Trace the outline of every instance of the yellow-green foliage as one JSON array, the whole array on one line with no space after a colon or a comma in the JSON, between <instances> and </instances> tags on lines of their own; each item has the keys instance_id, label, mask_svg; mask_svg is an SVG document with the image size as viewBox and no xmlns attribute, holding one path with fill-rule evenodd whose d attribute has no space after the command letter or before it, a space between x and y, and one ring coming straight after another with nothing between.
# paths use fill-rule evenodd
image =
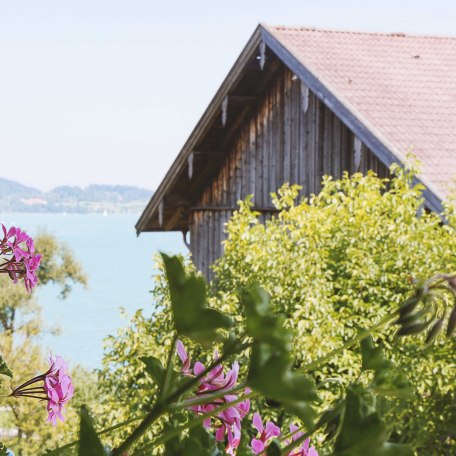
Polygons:
<instances>
[{"instance_id":1,"label":"yellow-green foliage","mask_svg":"<svg viewBox=\"0 0 456 456\"><path fill-rule=\"evenodd\" d=\"M265 225L260 224L249 203L244 201L227 226L228 239L225 245L225 255L215 266L216 278L212 286L211 305L230 314L241 323L242 310L238 306L237 292L242 285L257 282L269 291L274 301L276 311L285 315L287 325L294 334L294 352L297 366L327 353L355 335L360 327L370 327L399 304L411 292L410 277L428 277L438 272L456 271L456 216L450 207L445 214L448 223L443 225L440 216L423 211L420 187L412 186L412 174L395 167L396 176L393 180L379 179L374 174L346 176L338 182L325 177L322 193L296 204L297 187L285 185L272 199L280 214ZM410 442L424 455L452 454L456 443L456 376L455 341L438 340L434 347L424 350L419 338L409 338L393 346L393 328L387 328L381 336L388 357L403 367L417 387L417 399L413 401L382 402L381 411L395 430L392 440ZM98 428L109 426L139 415L149 408L154 399L155 388L138 357L152 355L165 362L173 331L167 290L163 275L158 274L153 295L156 308L150 317L148 311L135 314L130 327L121 330L117 336L108 339L99 391L102 405L94 410ZM353 350L331 360L326 368L314 373L317 379L337 376L346 384L358 377L360 370L359 350ZM105 443L117 445L132 430L133 424L104 437ZM261 410L263 415L276 414L273 409ZM160 430L155 427L146 439ZM265 404L253 404L256 411Z\"/></svg>"},{"instance_id":2,"label":"yellow-green foliage","mask_svg":"<svg viewBox=\"0 0 456 456\"><path fill-rule=\"evenodd\" d=\"M337 182L326 176L320 194L296 204L299 187L286 185L272 199L280 213L264 225L258 222L258 214L252 211L249 201L243 202L227 226L228 238L225 244L225 254L215 266L219 306L239 315L235 291L244 284L256 282L268 290L278 311L286 316L286 324L294 333L294 353L297 365L323 355L354 336L359 328L371 326L385 315L410 293L410 277L427 278L436 273L456 271L456 219L452 209L447 209L445 225L439 215L423 210L422 187L412 185L412 173L394 166L395 177L390 180L378 178L374 173L347 175ZM423 343L416 338L393 345L393 328L387 328L383 335L388 357L405 368L409 377L417 386L417 399L413 402L384 403L383 412L396 430L395 439L411 443L423 454L447 454L456 446L456 342L440 339L434 347L422 350ZM355 351L347 351L329 363L325 369L315 373L317 379L328 377L340 377L346 383L359 375L360 359Z\"/></svg>"},{"instance_id":3,"label":"yellow-green foliage","mask_svg":"<svg viewBox=\"0 0 456 456\"><path fill-rule=\"evenodd\" d=\"M109 336L105 341L105 348L103 362L103 368L99 373L99 389L101 405L93 411L97 426L103 428L111 426L145 414L151 407L155 399L156 386L145 370L145 366L140 358L144 356L155 356L165 363L174 336L167 284L163 274L159 274L155 278L154 288L153 292L155 308L151 316L146 316L144 310L138 310L131 319L129 326L119 330L116 336ZM104 443L113 446L119 445L131 432L138 425L139 420L108 435L103 438ZM161 428L161 422L147 433L141 441L149 441L152 436L157 434Z\"/></svg>"}]
</instances>

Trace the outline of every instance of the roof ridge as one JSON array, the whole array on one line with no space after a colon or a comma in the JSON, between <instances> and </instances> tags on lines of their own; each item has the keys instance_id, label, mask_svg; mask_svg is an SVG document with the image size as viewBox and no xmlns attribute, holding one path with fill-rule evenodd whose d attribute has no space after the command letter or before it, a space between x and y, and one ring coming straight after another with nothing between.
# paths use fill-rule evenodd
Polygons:
<instances>
[{"instance_id":1,"label":"roof ridge","mask_svg":"<svg viewBox=\"0 0 456 456\"><path fill-rule=\"evenodd\" d=\"M298 26L276 25L261 23L265 28L269 28L274 30L311 32L337 34L364 35L394 37L426 38L447 39L452 40L456 40L456 35L447 35L425 34L398 32L378 32L354 30L346 30L314 27L308 26Z\"/></svg>"}]
</instances>

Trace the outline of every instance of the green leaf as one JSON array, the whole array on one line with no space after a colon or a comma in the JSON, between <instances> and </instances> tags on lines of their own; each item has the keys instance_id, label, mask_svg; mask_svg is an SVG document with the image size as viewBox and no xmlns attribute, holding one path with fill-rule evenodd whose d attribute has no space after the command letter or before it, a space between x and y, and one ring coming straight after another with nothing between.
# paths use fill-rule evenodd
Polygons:
<instances>
[{"instance_id":1,"label":"green leaf","mask_svg":"<svg viewBox=\"0 0 456 456\"><path fill-rule=\"evenodd\" d=\"M80 412L80 424L79 443L78 456L106 456L107 454L93 427L93 423L91 418L86 408L82 405Z\"/></svg>"},{"instance_id":2,"label":"green leaf","mask_svg":"<svg viewBox=\"0 0 456 456\"><path fill-rule=\"evenodd\" d=\"M258 341L268 343L281 349L285 349L289 348L291 337L290 331L285 330L282 319L273 314L271 310L270 299L269 295L260 287L254 286L243 291L241 298L241 303L245 311L246 319L246 333Z\"/></svg>"},{"instance_id":3,"label":"green leaf","mask_svg":"<svg viewBox=\"0 0 456 456\"><path fill-rule=\"evenodd\" d=\"M0 355L0 374L13 378L13 374L2 357Z\"/></svg>"},{"instance_id":4,"label":"green leaf","mask_svg":"<svg viewBox=\"0 0 456 456\"><path fill-rule=\"evenodd\" d=\"M284 407L304 421L307 427L311 427L315 417L315 413L310 404L311 403L320 401L314 380L309 377L297 374L291 371L291 361L287 351L278 349L274 346L260 342L253 342L248 378L248 382L249 386L262 393L267 399L271 399L280 403Z\"/></svg>"},{"instance_id":5,"label":"green leaf","mask_svg":"<svg viewBox=\"0 0 456 456\"><path fill-rule=\"evenodd\" d=\"M185 439L183 447L183 456L211 456L211 451L203 446L201 442L194 438L190 437Z\"/></svg>"},{"instance_id":6,"label":"green leaf","mask_svg":"<svg viewBox=\"0 0 456 456\"><path fill-rule=\"evenodd\" d=\"M320 401L314 380L308 377L294 373L291 369L292 363L289 350L291 349L289 331L285 330L282 319L271 312L270 299L268 294L259 287L251 287L242 293L242 302L246 316L247 334L254 339L250 360L248 379L249 386L263 394L266 399L278 402L291 413L298 417L310 428L313 424L316 415L310 403Z\"/></svg>"},{"instance_id":7,"label":"green leaf","mask_svg":"<svg viewBox=\"0 0 456 456\"><path fill-rule=\"evenodd\" d=\"M191 429L190 430L188 438L184 440L183 445L183 456L222 456L222 453L217 446L214 436L206 431L203 426L199 425Z\"/></svg>"},{"instance_id":8,"label":"green leaf","mask_svg":"<svg viewBox=\"0 0 456 456\"><path fill-rule=\"evenodd\" d=\"M158 386L162 384L161 383L165 374L166 370L163 366L161 362L158 358L151 356L147 356L145 357L140 357L140 360L144 363L146 367L146 371Z\"/></svg>"},{"instance_id":9,"label":"green leaf","mask_svg":"<svg viewBox=\"0 0 456 456\"><path fill-rule=\"evenodd\" d=\"M7 448L1 441L0 443L0 456L6 456L7 454Z\"/></svg>"},{"instance_id":10,"label":"green leaf","mask_svg":"<svg viewBox=\"0 0 456 456\"><path fill-rule=\"evenodd\" d=\"M389 433L386 427L382 422L375 406L375 397L369 393L360 385L355 385L347 388L346 407L340 432L335 442L334 451L334 456L364 456L368 454L371 456L413 456L413 451L408 445L394 444L387 441Z\"/></svg>"},{"instance_id":11,"label":"green leaf","mask_svg":"<svg viewBox=\"0 0 456 456\"><path fill-rule=\"evenodd\" d=\"M413 385L402 371L396 367L392 369L386 369L376 372L376 373L369 389L376 394L390 397L394 397L402 399L408 399L410 400L415 398L415 394Z\"/></svg>"},{"instance_id":12,"label":"green leaf","mask_svg":"<svg viewBox=\"0 0 456 456\"><path fill-rule=\"evenodd\" d=\"M217 330L221 328L228 328L232 326L232 320L226 315L213 309L207 308L206 284L203 278L195 275L186 275L184 268L179 258L175 256L170 257L163 253L162 256L169 285L171 304L174 322L176 330L179 334L187 336L198 342L209 342L219 338Z\"/></svg>"},{"instance_id":13,"label":"green leaf","mask_svg":"<svg viewBox=\"0 0 456 456\"><path fill-rule=\"evenodd\" d=\"M164 453L162 453L166 456L182 456L183 454L183 450L182 445L178 437L173 437L165 442L164 447Z\"/></svg>"},{"instance_id":14,"label":"green leaf","mask_svg":"<svg viewBox=\"0 0 456 456\"><path fill-rule=\"evenodd\" d=\"M375 347L372 337L371 336L361 341L362 365L362 370L372 370L376 373L369 389L373 392L380 395L405 399L413 399L415 396L413 386L401 369L397 367L390 361L385 358L383 351L380 347Z\"/></svg>"},{"instance_id":15,"label":"green leaf","mask_svg":"<svg viewBox=\"0 0 456 456\"><path fill-rule=\"evenodd\" d=\"M385 358L381 347L375 347L374 342L372 336L369 336L361 341L362 367L363 370L374 370L374 371L385 368L388 368L392 366L392 363Z\"/></svg>"},{"instance_id":16,"label":"green leaf","mask_svg":"<svg viewBox=\"0 0 456 456\"><path fill-rule=\"evenodd\" d=\"M277 440L273 440L269 445L267 448L266 453L267 456L280 456L281 454L281 449L280 445Z\"/></svg>"}]
</instances>

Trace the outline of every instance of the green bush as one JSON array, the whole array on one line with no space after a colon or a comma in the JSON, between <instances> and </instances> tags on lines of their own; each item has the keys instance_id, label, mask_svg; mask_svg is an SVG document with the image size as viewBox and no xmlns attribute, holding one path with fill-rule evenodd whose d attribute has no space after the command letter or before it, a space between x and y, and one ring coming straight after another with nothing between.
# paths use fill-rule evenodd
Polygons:
<instances>
[{"instance_id":1,"label":"green bush","mask_svg":"<svg viewBox=\"0 0 456 456\"><path fill-rule=\"evenodd\" d=\"M299 187L286 185L272 199L280 213L264 224L259 223L258 214L252 211L249 201L243 202L227 226L228 239L225 243L225 254L215 265L218 306L237 314L241 312L233 291L245 284L258 283L271 293L277 312L285 314L287 327L294 332L294 351L296 365L316 359L353 337L360 327L369 327L389 312L409 294L411 278L425 278L439 272L456 271L456 243L455 218L452 208L448 207L443 218L423 209L422 186L412 186L413 173L393 166L394 178L380 180L374 173L347 175L337 182L325 176L320 194L296 203ZM455 340L439 340L435 346L423 350L423 342L415 338L392 344L394 327L386 330L384 340L387 356L403 368L418 387L415 401L399 401L380 404L387 421L394 423L396 441L409 442L422 454L448 455L456 446L456 397ZM356 352L347 351L333 360L323 372L314 372L315 378L336 377L347 383L359 375L360 360Z\"/></svg>"},{"instance_id":2,"label":"green bush","mask_svg":"<svg viewBox=\"0 0 456 456\"><path fill-rule=\"evenodd\" d=\"M228 238L225 244L225 254L214 267L217 276L211 286L211 306L230 314L240 322L236 329L241 332L242 310L237 298L239 289L248 284L257 283L265 288L272 296L276 311L285 317L286 326L293 335L295 367L324 355L355 336L359 328L372 326L407 297L411 289L411 278L427 278L439 272L456 271L456 217L451 207L444 214L447 223L442 223L440 216L423 210L422 187L412 185L413 173L394 167L395 178L380 179L373 174L345 176L337 182L325 177L321 194L297 203L298 187L286 185L272 198L279 214L263 225L248 201L242 203L227 226ZM417 388L415 400L381 401L379 411L395 430L393 441L411 443L421 454L432 455L452 454L456 445L456 397L455 341L440 338L433 347L423 349L424 342L416 337L394 342L392 326L378 334L390 359L402 366ZM110 339L101 376L100 396L104 398L97 422L104 427L139 415L149 406L143 402L145 393L153 400L155 390L147 376L140 356L155 356L164 362L172 339L172 322L168 292L163 276L158 275L154 292L155 310L149 318L141 312L135 315L131 326ZM347 350L326 364L324 370L312 372L317 381L330 377L347 385L359 378L361 361L358 350ZM126 428L106 442L116 445L132 430ZM326 389L327 404L337 393L337 387ZM272 407L261 413L274 416L280 422ZM255 408L266 406L260 402Z\"/></svg>"}]
</instances>

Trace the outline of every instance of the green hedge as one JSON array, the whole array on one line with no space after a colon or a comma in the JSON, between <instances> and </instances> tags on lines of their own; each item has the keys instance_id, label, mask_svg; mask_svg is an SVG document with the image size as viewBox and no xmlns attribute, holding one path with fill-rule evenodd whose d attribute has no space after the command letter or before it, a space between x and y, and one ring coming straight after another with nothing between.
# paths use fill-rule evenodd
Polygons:
<instances>
[{"instance_id":1,"label":"green hedge","mask_svg":"<svg viewBox=\"0 0 456 456\"><path fill-rule=\"evenodd\" d=\"M214 304L235 314L240 313L234 291L244 284L256 282L266 288L272 296L277 312L285 314L287 327L294 331L294 346L296 365L323 355L353 336L359 327L369 327L408 295L411 278L425 278L439 272L456 271L456 224L452 208L448 207L443 215L444 223L439 215L426 211L423 207L422 186L412 186L413 172L393 166L393 179L380 179L374 173L347 175L337 182L325 176L320 194L296 203L299 187L286 185L273 198L273 203L281 212L265 224L261 224L249 201L243 202L227 226L228 238L225 244L225 254L215 265L218 298ZM456 444L456 342L440 339L434 347L423 350L423 343L415 339L393 343L393 328L389 328L383 341L389 357L405 369L409 377L418 385L416 401L408 402L401 401L381 403L381 411L397 430L394 440L412 443L420 454L431 455L453 454ZM358 377L361 360L356 353L348 351L331 362L326 372L314 372L316 378L327 376L339 378L345 383Z\"/></svg>"}]
</instances>

